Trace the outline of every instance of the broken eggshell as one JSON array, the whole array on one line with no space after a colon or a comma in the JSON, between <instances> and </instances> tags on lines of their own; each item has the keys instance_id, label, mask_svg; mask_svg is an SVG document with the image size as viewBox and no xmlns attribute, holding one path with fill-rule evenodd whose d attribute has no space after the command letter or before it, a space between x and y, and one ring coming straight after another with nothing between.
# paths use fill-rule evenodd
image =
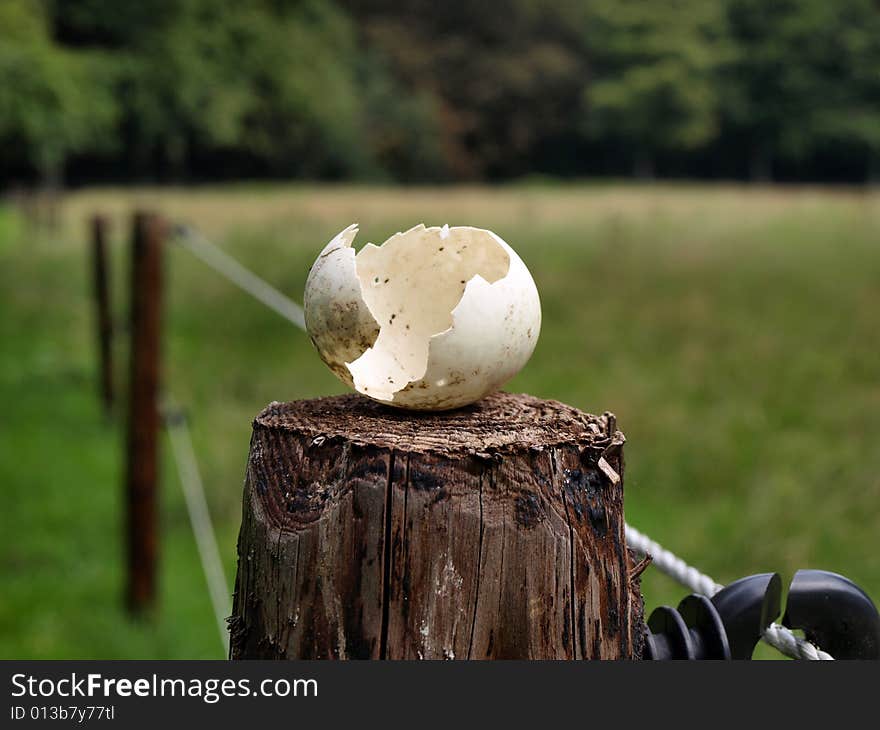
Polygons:
<instances>
[{"instance_id":1,"label":"broken eggshell","mask_svg":"<svg viewBox=\"0 0 880 730\"><path fill-rule=\"evenodd\" d=\"M304 296L305 323L311 339L323 360L342 381L369 398L397 407L427 410L445 410L469 404L496 390L520 370L531 356L539 335L541 316L538 292L528 269L509 245L491 231L472 227L426 227L422 224L394 235L379 247L369 243L356 254L352 244L358 230L356 223L343 230L324 248L309 273Z\"/></svg>"}]
</instances>

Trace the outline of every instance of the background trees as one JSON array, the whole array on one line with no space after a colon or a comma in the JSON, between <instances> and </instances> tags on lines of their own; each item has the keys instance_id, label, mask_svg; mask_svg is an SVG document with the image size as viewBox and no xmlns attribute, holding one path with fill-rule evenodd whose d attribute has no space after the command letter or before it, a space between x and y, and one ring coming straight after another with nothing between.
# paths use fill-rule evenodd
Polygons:
<instances>
[{"instance_id":1,"label":"background trees","mask_svg":"<svg viewBox=\"0 0 880 730\"><path fill-rule=\"evenodd\" d=\"M880 23L880 6L870 0L846 0L834 3L788 0L778 3L765 3L758 0L727 0L728 30L736 52L724 68L718 82L730 135L740 141L753 179L770 179L775 164L794 166L809 174L810 168L831 170L848 163L870 175L870 159L876 155L880 122Z\"/></svg>"},{"instance_id":2,"label":"background trees","mask_svg":"<svg viewBox=\"0 0 880 730\"><path fill-rule=\"evenodd\" d=\"M88 50L75 53L51 38L51 16L40 4L21 0L8 0L0 5L0 147L3 172L30 171L51 182L60 178L65 161L75 153L105 148L116 119L117 107L109 96L102 54Z\"/></svg>"},{"instance_id":3,"label":"background trees","mask_svg":"<svg viewBox=\"0 0 880 730\"><path fill-rule=\"evenodd\" d=\"M110 0L4 0L0 5L0 181L187 180L247 177L363 178L408 180L501 179L537 173L559 175L639 174L861 181L880 174L880 8L874 0L781 0L772 4L756 0L499 0L488 3L373 0L142 0L133 3Z\"/></svg>"},{"instance_id":4,"label":"background trees","mask_svg":"<svg viewBox=\"0 0 880 730\"><path fill-rule=\"evenodd\" d=\"M718 133L720 96L715 86L719 67L731 54L723 5L715 0L677 0L661 3L649 3L642 0L594 0L588 5L584 27L584 43L593 73L591 81L583 90L587 104L586 127L597 141L608 138L622 141L628 150L637 176L649 177L654 175L656 154L664 152L685 154L711 142Z\"/></svg>"}]
</instances>

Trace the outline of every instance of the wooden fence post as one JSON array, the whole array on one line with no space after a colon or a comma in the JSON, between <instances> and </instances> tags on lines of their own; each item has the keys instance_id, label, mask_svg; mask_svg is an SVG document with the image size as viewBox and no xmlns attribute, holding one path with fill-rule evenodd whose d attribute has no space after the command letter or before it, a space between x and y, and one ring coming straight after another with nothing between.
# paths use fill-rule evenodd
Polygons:
<instances>
[{"instance_id":1,"label":"wooden fence post","mask_svg":"<svg viewBox=\"0 0 880 730\"><path fill-rule=\"evenodd\" d=\"M107 240L108 222L106 217L96 214L91 220L91 247L93 275L93 289L95 304L99 376L98 383L99 391L105 412L109 415L112 411L114 402L114 379L112 346L113 338L113 327L111 310Z\"/></svg>"},{"instance_id":2,"label":"wooden fence post","mask_svg":"<svg viewBox=\"0 0 880 730\"><path fill-rule=\"evenodd\" d=\"M127 583L126 598L129 610L134 613L142 613L153 605L156 595L158 444L160 422L158 400L160 369L160 337L163 245L166 231L163 221L156 215L140 212L135 214L133 222L131 295L131 333L126 494Z\"/></svg>"},{"instance_id":3,"label":"wooden fence post","mask_svg":"<svg viewBox=\"0 0 880 730\"><path fill-rule=\"evenodd\" d=\"M592 416L554 401L498 392L467 408L443 413L413 413L391 409L356 395L272 404L255 419L246 474L242 525L238 543L239 560L231 629L231 658L348 659L640 659L644 638L643 606L635 561L625 544L623 506L623 438L612 415Z\"/></svg>"}]
</instances>

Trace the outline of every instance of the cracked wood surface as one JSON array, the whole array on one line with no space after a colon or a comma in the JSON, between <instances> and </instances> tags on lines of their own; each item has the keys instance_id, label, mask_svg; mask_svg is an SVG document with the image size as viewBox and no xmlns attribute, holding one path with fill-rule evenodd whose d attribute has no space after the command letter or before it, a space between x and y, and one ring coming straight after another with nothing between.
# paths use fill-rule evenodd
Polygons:
<instances>
[{"instance_id":1,"label":"cracked wood surface","mask_svg":"<svg viewBox=\"0 0 880 730\"><path fill-rule=\"evenodd\" d=\"M641 655L643 620L638 575L624 541L622 436L611 413L595 417L554 401L498 392L474 405L447 413L411 413L390 409L355 395L269 405L255 420L246 475L234 609L230 621L232 658L437 659L634 659Z\"/></svg>"}]
</instances>

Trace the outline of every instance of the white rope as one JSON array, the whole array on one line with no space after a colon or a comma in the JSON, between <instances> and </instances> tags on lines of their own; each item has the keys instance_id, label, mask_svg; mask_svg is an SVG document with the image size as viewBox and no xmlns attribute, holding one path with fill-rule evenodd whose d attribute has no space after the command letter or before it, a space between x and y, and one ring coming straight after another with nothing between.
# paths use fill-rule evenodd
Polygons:
<instances>
[{"instance_id":1,"label":"white rope","mask_svg":"<svg viewBox=\"0 0 880 730\"><path fill-rule=\"evenodd\" d=\"M641 555L651 555L653 564L662 572L692 591L710 597L719 591L724 587L683 560L638 530L626 524L626 539L628 546ZM767 629L762 637L764 641L785 655L795 659L814 660L832 660L833 657L804 639L798 637L788 629L773 622Z\"/></svg>"},{"instance_id":2,"label":"white rope","mask_svg":"<svg viewBox=\"0 0 880 730\"><path fill-rule=\"evenodd\" d=\"M237 286L286 319L300 329L305 330L304 314L301 307L262 279L244 267L193 228L179 223L174 229L181 244L194 255Z\"/></svg>"},{"instance_id":3,"label":"white rope","mask_svg":"<svg viewBox=\"0 0 880 730\"><path fill-rule=\"evenodd\" d=\"M710 597L725 587L686 563L682 559L627 523L625 527L627 545L636 552L644 556L649 554L652 558L652 564L659 570L675 580L693 592Z\"/></svg>"},{"instance_id":4,"label":"white rope","mask_svg":"<svg viewBox=\"0 0 880 730\"><path fill-rule=\"evenodd\" d=\"M172 449L205 577L207 583L224 652L228 655L229 637L225 618L231 614L230 593L223 568L213 526L186 419L180 411L172 407L165 407L165 424L171 441Z\"/></svg>"}]
</instances>

